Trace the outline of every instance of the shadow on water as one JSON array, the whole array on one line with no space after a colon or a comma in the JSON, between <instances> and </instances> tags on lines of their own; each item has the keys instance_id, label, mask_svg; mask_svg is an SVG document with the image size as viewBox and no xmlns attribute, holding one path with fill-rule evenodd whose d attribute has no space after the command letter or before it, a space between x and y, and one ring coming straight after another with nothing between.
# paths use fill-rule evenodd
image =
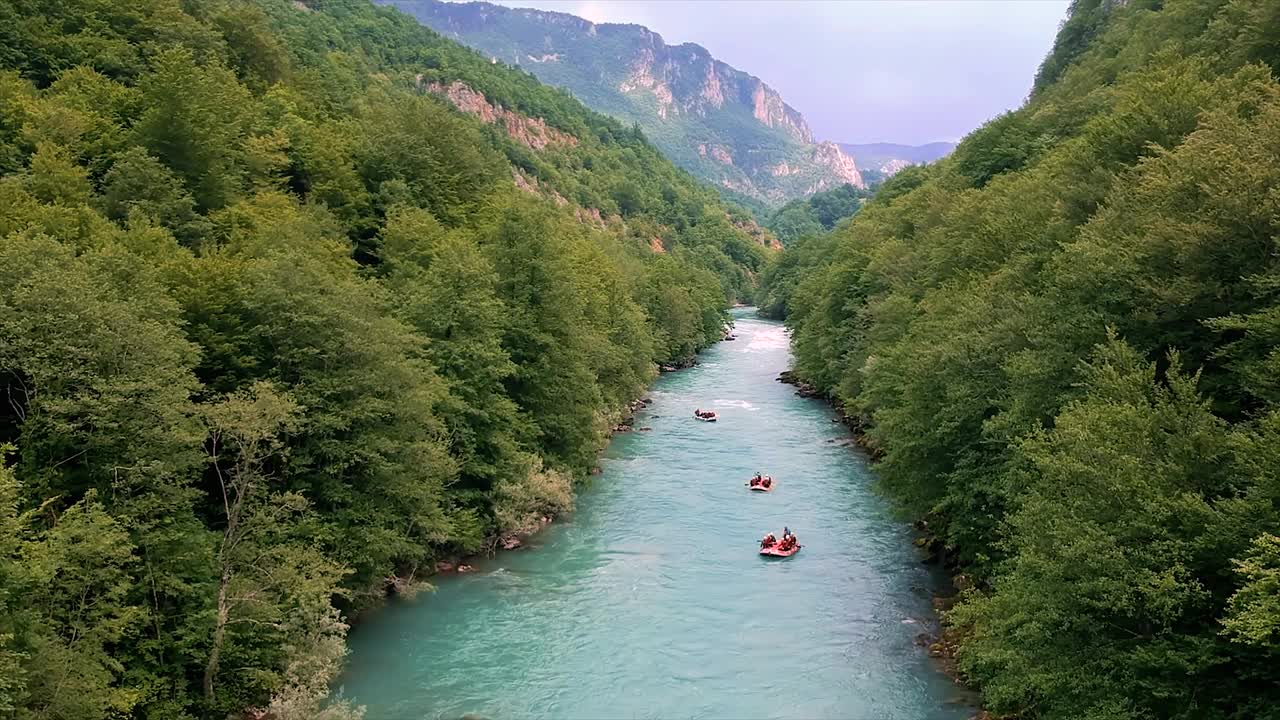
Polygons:
<instances>
[{"instance_id":1,"label":"shadow on water","mask_svg":"<svg viewBox=\"0 0 1280 720\"><path fill-rule=\"evenodd\" d=\"M790 364L784 328L739 312L736 341L706 351L701 367L663 376L650 393L654 403L637 421L653 431L618 436L603 455L603 473L581 493L578 513L541 533L534 549L506 554L478 566L474 574L440 579L436 592L374 614L354 630L343 693L368 708L368 720L487 718L808 718L946 720L970 717L973 709L950 702L961 694L914 641L933 619L928 591L934 581L911 545L909 532L872 489L873 473L863 457L837 442L846 433L823 404L800 398L774 378ZM756 555L757 538L788 525L806 546L794 558L769 562ZM743 484L756 470L772 474L780 483L773 493L750 493ZM716 408L721 421L701 424L690 416L694 407Z\"/></svg>"}]
</instances>

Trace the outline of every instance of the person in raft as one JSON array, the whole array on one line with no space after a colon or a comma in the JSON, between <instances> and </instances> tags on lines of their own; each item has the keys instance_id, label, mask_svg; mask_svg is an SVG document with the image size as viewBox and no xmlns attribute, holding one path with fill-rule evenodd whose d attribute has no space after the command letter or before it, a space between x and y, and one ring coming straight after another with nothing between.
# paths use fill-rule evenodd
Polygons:
<instances>
[{"instance_id":1,"label":"person in raft","mask_svg":"<svg viewBox=\"0 0 1280 720\"><path fill-rule=\"evenodd\" d=\"M757 472L750 482L750 486L756 486L762 484L762 476L760 472Z\"/></svg>"},{"instance_id":2,"label":"person in raft","mask_svg":"<svg viewBox=\"0 0 1280 720\"><path fill-rule=\"evenodd\" d=\"M771 531L765 536L761 542L761 547L766 549L772 547L777 544L777 540Z\"/></svg>"}]
</instances>

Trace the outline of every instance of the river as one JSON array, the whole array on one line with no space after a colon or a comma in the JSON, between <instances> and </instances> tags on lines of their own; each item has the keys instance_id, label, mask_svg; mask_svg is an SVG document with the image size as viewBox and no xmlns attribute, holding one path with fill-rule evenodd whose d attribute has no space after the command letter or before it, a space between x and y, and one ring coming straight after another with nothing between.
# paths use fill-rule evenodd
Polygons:
<instances>
[{"instance_id":1,"label":"river","mask_svg":"<svg viewBox=\"0 0 1280 720\"><path fill-rule=\"evenodd\" d=\"M469 713L486 718L839 718L845 720L961 720L975 713L915 639L934 628L930 597L937 578L921 562L909 530L873 490L873 471L863 456L847 446L848 433L824 403L800 398L774 378L790 364L785 328L738 309L736 341L721 343L703 354L700 367L662 376L651 390L652 405L635 423L653 430L618 435L602 459L603 473L580 493L577 512L547 528L525 548L477 564L475 573L437 578L437 591L381 609L351 631L349 663L339 692L367 708L367 720L457 719ZM757 556L757 541L767 531L780 532L785 523L805 546L794 558L773 561ZM758 469L779 480L773 493L749 493L743 482ZM720 422L703 424L691 417L694 407L717 409Z\"/></svg>"}]
</instances>

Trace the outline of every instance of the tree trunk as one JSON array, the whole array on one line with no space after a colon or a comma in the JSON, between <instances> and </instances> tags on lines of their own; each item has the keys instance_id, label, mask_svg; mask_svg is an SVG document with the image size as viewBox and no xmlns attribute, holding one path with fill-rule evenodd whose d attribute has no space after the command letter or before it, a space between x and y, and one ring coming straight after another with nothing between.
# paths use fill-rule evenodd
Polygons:
<instances>
[{"instance_id":1,"label":"tree trunk","mask_svg":"<svg viewBox=\"0 0 1280 720\"><path fill-rule=\"evenodd\" d=\"M229 618L229 607L227 599L228 587L232 575L224 570L219 585L217 622L213 636L211 652L205 671L203 682L204 695L208 701L213 702L215 697L214 688L214 683L218 668L222 648Z\"/></svg>"}]
</instances>

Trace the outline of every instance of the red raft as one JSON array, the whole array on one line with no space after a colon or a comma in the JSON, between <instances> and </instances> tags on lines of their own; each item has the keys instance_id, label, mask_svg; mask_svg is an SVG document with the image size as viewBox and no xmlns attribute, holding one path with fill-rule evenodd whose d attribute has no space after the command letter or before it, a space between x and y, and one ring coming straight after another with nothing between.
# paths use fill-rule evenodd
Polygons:
<instances>
[{"instance_id":1,"label":"red raft","mask_svg":"<svg viewBox=\"0 0 1280 720\"><path fill-rule=\"evenodd\" d=\"M768 480L768 485L763 481L756 483L753 478L748 484L749 490L757 492L771 492L776 486L776 482L770 476L765 476L764 480Z\"/></svg>"},{"instance_id":2,"label":"red raft","mask_svg":"<svg viewBox=\"0 0 1280 720\"><path fill-rule=\"evenodd\" d=\"M797 553L803 546L797 543L786 550L780 550L776 544L769 547L760 549L759 554L764 556L781 557L789 557Z\"/></svg>"},{"instance_id":3,"label":"red raft","mask_svg":"<svg viewBox=\"0 0 1280 720\"><path fill-rule=\"evenodd\" d=\"M717 414L713 411L708 411L704 412L695 410L694 417L697 419L704 422L717 422Z\"/></svg>"}]
</instances>

